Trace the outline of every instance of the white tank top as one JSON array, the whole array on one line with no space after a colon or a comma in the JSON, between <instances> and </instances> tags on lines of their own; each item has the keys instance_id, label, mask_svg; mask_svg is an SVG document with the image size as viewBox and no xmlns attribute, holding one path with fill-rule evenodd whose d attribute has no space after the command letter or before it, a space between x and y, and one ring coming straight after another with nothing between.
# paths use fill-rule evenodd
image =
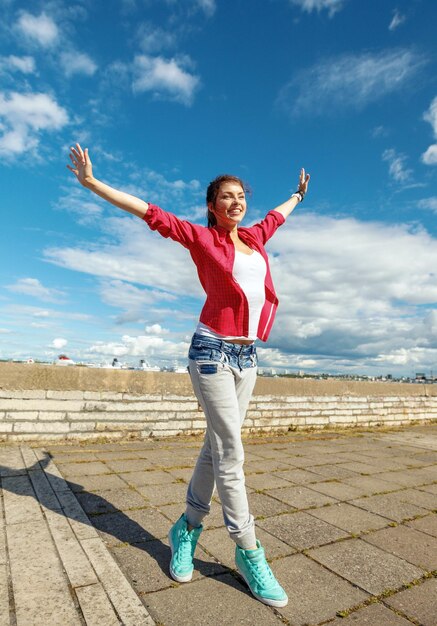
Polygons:
<instances>
[{"instance_id":1,"label":"white tank top","mask_svg":"<svg viewBox=\"0 0 437 626\"><path fill-rule=\"evenodd\" d=\"M244 292L248 303L249 313L249 318L248 333L247 337L238 336L224 336L217 333L201 322L199 322L195 333L211 336L225 340L240 339L246 339L255 340L257 337L257 333L261 312L265 302L265 279L267 271L266 263L260 252L254 251L249 255L236 250L232 274L234 278Z\"/></svg>"}]
</instances>

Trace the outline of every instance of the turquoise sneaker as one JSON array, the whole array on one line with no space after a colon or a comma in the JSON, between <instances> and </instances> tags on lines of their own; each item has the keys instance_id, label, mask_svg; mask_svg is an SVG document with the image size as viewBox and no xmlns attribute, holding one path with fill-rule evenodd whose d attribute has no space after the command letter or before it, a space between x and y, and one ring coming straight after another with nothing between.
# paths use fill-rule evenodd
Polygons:
<instances>
[{"instance_id":1,"label":"turquoise sneaker","mask_svg":"<svg viewBox=\"0 0 437 626\"><path fill-rule=\"evenodd\" d=\"M286 606L288 602L288 598L285 592L275 578L266 560L264 550L258 540L256 550L244 550L237 545L236 548L235 558L237 569L246 582L252 594L259 600L265 604L278 608Z\"/></svg>"},{"instance_id":2,"label":"turquoise sneaker","mask_svg":"<svg viewBox=\"0 0 437 626\"><path fill-rule=\"evenodd\" d=\"M172 554L170 565L170 574L172 578L178 582L187 582L191 580L194 568L193 565L193 558L198 539L203 527L193 528L189 533L185 514L183 514L170 530L168 536L171 548Z\"/></svg>"}]
</instances>

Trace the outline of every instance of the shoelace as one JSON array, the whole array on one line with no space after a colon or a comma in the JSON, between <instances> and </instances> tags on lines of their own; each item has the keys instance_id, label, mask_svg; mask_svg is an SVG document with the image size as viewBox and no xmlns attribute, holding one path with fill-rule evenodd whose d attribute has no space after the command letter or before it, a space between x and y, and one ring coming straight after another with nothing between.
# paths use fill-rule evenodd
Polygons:
<instances>
[{"instance_id":1,"label":"shoelace","mask_svg":"<svg viewBox=\"0 0 437 626\"><path fill-rule=\"evenodd\" d=\"M177 554L177 559L181 565L187 566L191 565L192 557L192 542L190 537L188 533L181 533L179 540L179 544Z\"/></svg>"},{"instance_id":2,"label":"shoelace","mask_svg":"<svg viewBox=\"0 0 437 626\"><path fill-rule=\"evenodd\" d=\"M249 566L252 574L256 582L264 588L268 588L274 586L278 584L267 562L261 563L248 560Z\"/></svg>"}]
</instances>

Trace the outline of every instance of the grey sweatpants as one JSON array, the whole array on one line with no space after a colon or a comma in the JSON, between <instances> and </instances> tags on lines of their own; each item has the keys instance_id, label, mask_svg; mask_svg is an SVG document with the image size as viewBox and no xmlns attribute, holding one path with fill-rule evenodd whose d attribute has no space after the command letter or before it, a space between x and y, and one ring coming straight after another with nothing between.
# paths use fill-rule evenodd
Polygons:
<instances>
[{"instance_id":1,"label":"grey sweatpants","mask_svg":"<svg viewBox=\"0 0 437 626\"><path fill-rule=\"evenodd\" d=\"M241 429L256 380L257 367L249 367L241 370L231 366L227 362L218 363L217 373L201 373L202 368L197 361L189 360L189 369L194 391L205 413L207 425L204 442L188 488L186 516L189 524L195 527L199 526L205 516L209 513L212 496L216 485L222 505L224 521L232 539L243 549L253 548L256 544L254 519L249 510L243 469L244 453L241 437Z\"/></svg>"}]
</instances>

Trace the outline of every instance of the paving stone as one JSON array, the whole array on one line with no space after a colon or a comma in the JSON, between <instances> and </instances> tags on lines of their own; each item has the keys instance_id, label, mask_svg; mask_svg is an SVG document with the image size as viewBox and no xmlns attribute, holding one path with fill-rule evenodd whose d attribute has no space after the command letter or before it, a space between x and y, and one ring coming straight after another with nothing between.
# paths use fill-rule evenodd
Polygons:
<instances>
[{"instance_id":1,"label":"paving stone","mask_svg":"<svg viewBox=\"0 0 437 626\"><path fill-rule=\"evenodd\" d=\"M0 626L10 626L9 598L8 587L8 574L5 559L0 561Z\"/></svg>"},{"instance_id":2,"label":"paving stone","mask_svg":"<svg viewBox=\"0 0 437 626\"><path fill-rule=\"evenodd\" d=\"M245 480L246 485L256 490L268 490L277 488L290 486L290 481L273 474L264 473L262 474L252 474L246 475Z\"/></svg>"},{"instance_id":3,"label":"paving stone","mask_svg":"<svg viewBox=\"0 0 437 626\"><path fill-rule=\"evenodd\" d=\"M71 585L75 587L93 584L98 582L95 573L82 549L80 544L67 520L62 513L49 511L46 511L46 518L57 549Z\"/></svg>"},{"instance_id":4,"label":"paving stone","mask_svg":"<svg viewBox=\"0 0 437 626\"><path fill-rule=\"evenodd\" d=\"M99 457L91 452L81 453L75 451L68 454L66 453L53 453L53 460L62 470L65 464L79 463L99 462Z\"/></svg>"},{"instance_id":5,"label":"paving stone","mask_svg":"<svg viewBox=\"0 0 437 626\"><path fill-rule=\"evenodd\" d=\"M361 491L361 496L368 496L379 493L393 491L402 488L402 484L387 481L375 476L370 477L364 476L356 476L358 477L347 478L342 480L342 483L355 487Z\"/></svg>"},{"instance_id":6,"label":"paving stone","mask_svg":"<svg viewBox=\"0 0 437 626\"><path fill-rule=\"evenodd\" d=\"M101 491L97 491L93 494L110 503L116 510L125 511L136 508L142 508L149 506L144 497L134 489L126 486L124 487L126 488ZM79 497L82 494L78 494Z\"/></svg>"},{"instance_id":7,"label":"paving stone","mask_svg":"<svg viewBox=\"0 0 437 626\"><path fill-rule=\"evenodd\" d=\"M73 482L67 481L70 487L73 492L91 491L89 492L97 491L121 488L126 488L126 484L119 476L112 474L100 475L84 476L80 477L80 482Z\"/></svg>"},{"instance_id":8,"label":"paving stone","mask_svg":"<svg viewBox=\"0 0 437 626\"><path fill-rule=\"evenodd\" d=\"M354 471L361 475L370 475L375 474L382 471L374 465L370 463L370 458L369 463L365 463L357 461L353 461L341 463L341 467Z\"/></svg>"},{"instance_id":9,"label":"paving stone","mask_svg":"<svg viewBox=\"0 0 437 626\"><path fill-rule=\"evenodd\" d=\"M270 497L264 493L263 494L255 493L250 493L248 496L249 506L251 514L256 518L264 518L269 517L294 510L294 507Z\"/></svg>"},{"instance_id":10,"label":"paving stone","mask_svg":"<svg viewBox=\"0 0 437 626\"><path fill-rule=\"evenodd\" d=\"M292 487L270 490L269 495L296 508L303 509L338 502L333 498L326 496L306 487L300 486L292 486Z\"/></svg>"},{"instance_id":11,"label":"paving stone","mask_svg":"<svg viewBox=\"0 0 437 626\"><path fill-rule=\"evenodd\" d=\"M85 513L89 515L94 515L104 513L114 512L118 509L108 500L95 493L82 492L75 494L78 500Z\"/></svg>"},{"instance_id":12,"label":"paving stone","mask_svg":"<svg viewBox=\"0 0 437 626\"><path fill-rule=\"evenodd\" d=\"M289 602L287 606L276 610L295 626L305 626L318 623L335 617L337 611L350 609L358 605L367 599L368 595L305 556L301 554L296 554L279 560L274 563L275 575L289 596Z\"/></svg>"},{"instance_id":13,"label":"paving stone","mask_svg":"<svg viewBox=\"0 0 437 626\"><path fill-rule=\"evenodd\" d=\"M275 472L275 475L285 479L293 483L300 484L314 483L320 481L320 475L313 472L302 469L296 468L284 471L279 471Z\"/></svg>"},{"instance_id":14,"label":"paving stone","mask_svg":"<svg viewBox=\"0 0 437 626\"><path fill-rule=\"evenodd\" d=\"M103 587L116 611L119 616L123 626L154 626L154 622L109 552L107 550L100 539L87 539L83 541L82 546L92 564Z\"/></svg>"},{"instance_id":15,"label":"paving stone","mask_svg":"<svg viewBox=\"0 0 437 626\"><path fill-rule=\"evenodd\" d=\"M423 626L435 626L437 613L437 579L432 578L419 585L398 593L386 599L385 602L390 606L401 611L410 618L415 620Z\"/></svg>"},{"instance_id":16,"label":"paving stone","mask_svg":"<svg viewBox=\"0 0 437 626\"><path fill-rule=\"evenodd\" d=\"M404 470L401 472L384 472L378 475L380 479L398 483L405 487L415 487L431 483L437 481L437 469L433 468L417 468L419 469Z\"/></svg>"},{"instance_id":17,"label":"paving stone","mask_svg":"<svg viewBox=\"0 0 437 626\"><path fill-rule=\"evenodd\" d=\"M47 526L44 521L33 521L22 523L17 523L7 526L7 533L17 626L57 626L61 623L66 626L81 626L81 621L74 606L67 582L65 577Z\"/></svg>"},{"instance_id":18,"label":"paving stone","mask_svg":"<svg viewBox=\"0 0 437 626\"><path fill-rule=\"evenodd\" d=\"M428 571L437 570L437 539L428 535L402 525L396 527L392 527L374 532L365 536L364 540L404 559L409 562L418 566Z\"/></svg>"},{"instance_id":19,"label":"paving stone","mask_svg":"<svg viewBox=\"0 0 437 626\"><path fill-rule=\"evenodd\" d=\"M351 539L311 550L308 554L331 570L370 593L377 595L389 589L395 589L424 575L422 570L391 554L367 543L360 539Z\"/></svg>"},{"instance_id":20,"label":"paving stone","mask_svg":"<svg viewBox=\"0 0 437 626\"><path fill-rule=\"evenodd\" d=\"M349 501L351 504L364 509L388 518L392 520L400 522L405 519L413 518L418 515L423 515L427 513L426 509L418 507L416 505L401 501L396 494L391 493L389 494L377 495L366 498L361 498Z\"/></svg>"},{"instance_id":21,"label":"paving stone","mask_svg":"<svg viewBox=\"0 0 437 626\"><path fill-rule=\"evenodd\" d=\"M361 494L360 490L355 487L346 484L341 482L333 481L328 482L319 482L311 484L310 488L318 492L332 497L340 501L344 501L359 497Z\"/></svg>"},{"instance_id":22,"label":"paving stone","mask_svg":"<svg viewBox=\"0 0 437 626\"><path fill-rule=\"evenodd\" d=\"M98 536L97 532L92 525L84 511L72 492L61 492L57 494L61 504L64 514L69 520L69 522L76 536L80 540L91 538L97 538Z\"/></svg>"},{"instance_id":23,"label":"paving stone","mask_svg":"<svg viewBox=\"0 0 437 626\"><path fill-rule=\"evenodd\" d=\"M172 483L170 484L160 485L158 490L155 486L142 486L138 487L138 492L144 496L148 502L154 505L158 505L176 503L185 503L187 489L187 485L183 483Z\"/></svg>"},{"instance_id":24,"label":"paving stone","mask_svg":"<svg viewBox=\"0 0 437 626\"><path fill-rule=\"evenodd\" d=\"M99 461L93 462L69 463L62 465L62 475L67 478L74 477L96 475L100 474L111 473L112 470L105 464Z\"/></svg>"},{"instance_id":25,"label":"paving stone","mask_svg":"<svg viewBox=\"0 0 437 626\"><path fill-rule=\"evenodd\" d=\"M221 563L225 566L231 569L235 569L235 544L230 537L226 529L223 527L215 529L204 530L201 535L198 543L203 547ZM279 557L287 556L296 552L294 548L281 541L257 525L256 528L256 535L261 544L264 548L267 560L271 562Z\"/></svg>"},{"instance_id":26,"label":"paving stone","mask_svg":"<svg viewBox=\"0 0 437 626\"><path fill-rule=\"evenodd\" d=\"M121 449L117 451L104 451L95 453L96 459L101 461L107 464L108 461L114 461L135 459L139 458L136 450L126 449Z\"/></svg>"},{"instance_id":27,"label":"paving stone","mask_svg":"<svg viewBox=\"0 0 437 626\"><path fill-rule=\"evenodd\" d=\"M122 570L128 577L137 593L147 593L175 585L169 573L169 565L171 558L171 551L166 537L164 541L159 540L149 541L121 547L113 547L110 552L114 555ZM199 545L195 552L193 580L206 576L215 575L224 571L223 566L219 564L203 550Z\"/></svg>"},{"instance_id":28,"label":"paving stone","mask_svg":"<svg viewBox=\"0 0 437 626\"><path fill-rule=\"evenodd\" d=\"M433 510L437 510L437 495L432 494L416 489L409 488L411 489L405 489L396 493L396 495L400 501L408 502L432 511Z\"/></svg>"},{"instance_id":29,"label":"paving stone","mask_svg":"<svg viewBox=\"0 0 437 626\"><path fill-rule=\"evenodd\" d=\"M119 626L120 622L101 584L99 583L76 589L75 591L86 622L86 626Z\"/></svg>"},{"instance_id":30,"label":"paving stone","mask_svg":"<svg viewBox=\"0 0 437 626\"><path fill-rule=\"evenodd\" d=\"M35 470L29 471L28 476L30 477L33 488L36 493L39 503L45 508L51 510L60 510L61 506L54 492L52 487L47 478L44 471L39 469L40 470Z\"/></svg>"},{"instance_id":31,"label":"paving stone","mask_svg":"<svg viewBox=\"0 0 437 626\"><path fill-rule=\"evenodd\" d=\"M420 487L420 490L423 491L437 495L437 482L436 484L432 484L426 485Z\"/></svg>"},{"instance_id":32,"label":"paving stone","mask_svg":"<svg viewBox=\"0 0 437 626\"><path fill-rule=\"evenodd\" d=\"M263 459L259 461L251 461L244 464L244 470L245 474L258 473L269 473L284 470L288 470L290 466L285 463L275 460L267 459Z\"/></svg>"},{"instance_id":33,"label":"paving stone","mask_svg":"<svg viewBox=\"0 0 437 626\"><path fill-rule=\"evenodd\" d=\"M146 509L134 510L126 512L109 513L92 517L92 521L95 528L100 532L102 537L107 545L111 546L123 543L132 543L148 541L166 537L170 527L169 521L158 511L152 508L144 508Z\"/></svg>"},{"instance_id":34,"label":"paving stone","mask_svg":"<svg viewBox=\"0 0 437 626\"><path fill-rule=\"evenodd\" d=\"M189 467L191 468L174 468L170 469L167 475L173 477L173 481L174 479L183 480L187 485L190 481L193 474L193 468Z\"/></svg>"},{"instance_id":35,"label":"paving stone","mask_svg":"<svg viewBox=\"0 0 437 626\"><path fill-rule=\"evenodd\" d=\"M313 509L307 512L312 516L316 517L353 534L358 534L366 531L379 529L387 526L389 520L387 519L356 507L348 503L338 503L330 506Z\"/></svg>"},{"instance_id":36,"label":"paving stone","mask_svg":"<svg viewBox=\"0 0 437 626\"><path fill-rule=\"evenodd\" d=\"M167 484L176 482L176 477L169 473L159 470L150 471L121 473L117 475L128 484L137 487L139 486Z\"/></svg>"},{"instance_id":37,"label":"paving stone","mask_svg":"<svg viewBox=\"0 0 437 626\"><path fill-rule=\"evenodd\" d=\"M382 605L373 603L355 611L346 617L337 618L331 622L329 622L329 626L411 626L411 622L398 615L393 611Z\"/></svg>"},{"instance_id":38,"label":"paving stone","mask_svg":"<svg viewBox=\"0 0 437 626\"><path fill-rule=\"evenodd\" d=\"M437 538L437 514L433 514L420 518L406 522L406 525L410 527Z\"/></svg>"},{"instance_id":39,"label":"paving stone","mask_svg":"<svg viewBox=\"0 0 437 626\"><path fill-rule=\"evenodd\" d=\"M338 539L348 537L349 533L304 512L297 512L297 513L281 515L263 520L258 520L257 526L264 529L276 537L288 544L300 550L329 543Z\"/></svg>"},{"instance_id":40,"label":"paving stone","mask_svg":"<svg viewBox=\"0 0 437 626\"><path fill-rule=\"evenodd\" d=\"M309 466L308 470L318 475L325 477L325 479L339 479L357 477L357 473L345 468L342 465L328 464L327 465L317 466Z\"/></svg>"},{"instance_id":41,"label":"paving stone","mask_svg":"<svg viewBox=\"0 0 437 626\"><path fill-rule=\"evenodd\" d=\"M106 464L110 469L112 471L118 473L137 472L141 471L144 472L150 470L154 467L153 463L147 459L143 459L135 458L137 459L125 460L109 460Z\"/></svg>"},{"instance_id":42,"label":"paving stone","mask_svg":"<svg viewBox=\"0 0 437 626\"><path fill-rule=\"evenodd\" d=\"M168 625L177 624L195 626L215 625L226 626L262 624L264 626L281 626L281 621L270 608L255 600L244 586L232 576L228 574L214 578L203 579L187 584L180 585L176 588L166 589L155 593L151 593L144 597L144 601L151 614L155 616L160 623Z\"/></svg>"},{"instance_id":43,"label":"paving stone","mask_svg":"<svg viewBox=\"0 0 437 626\"><path fill-rule=\"evenodd\" d=\"M30 480L27 475L17 475L2 478L3 493L5 512L5 518L8 525L27 522L33 519L38 521L42 519L42 513L31 484Z\"/></svg>"}]
</instances>

